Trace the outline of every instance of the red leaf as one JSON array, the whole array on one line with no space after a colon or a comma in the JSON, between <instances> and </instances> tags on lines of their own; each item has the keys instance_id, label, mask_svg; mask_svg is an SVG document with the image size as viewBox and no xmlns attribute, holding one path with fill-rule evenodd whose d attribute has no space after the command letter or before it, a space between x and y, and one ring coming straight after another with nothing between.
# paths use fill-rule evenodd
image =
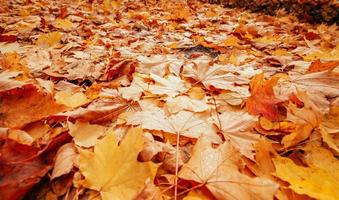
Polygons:
<instances>
[{"instance_id":1,"label":"red leaf","mask_svg":"<svg viewBox=\"0 0 339 200\"><path fill-rule=\"evenodd\" d=\"M17 37L13 35L0 35L0 42L5 42L12 43L17 41Z\"/></svg>"},{"instance_id":2,"label":"red leaf","mask_svg":"<svg viewBox=\"0 0 339 200\"><path fill-rule=\"evenodd\" d=\"M43 149L32 146L21 144L9 139L0 141L0 194L1 200L11 200L20 199L25 196L26 193L29 192L32 187L39 182L42 177L52 168L53 164L53 159L58 148L63 144L68 142L72 139L71 136L64 132L55 138Z\"/></svg>"},{"instance_id":3,"label":"red leaf","mask_svg":"<svg viewBox=\"0 0 339 200\"><path fill-rule=\"evenodd\" d=\"M259 114L265 117L270 120L274 121L279 119L280 115L279 114L278 105L281 101L275 97L273 90L273 86L278 82L279 77L274 77L271 79L266 81L263 74L259 74L252 78L252 79L250 83L251 95L248 99L246 105L246 107L249 113L254 115L258 115Z\"/></svg>"},{"instance_id":4,"label":"red leaf","mask_svg":"<svg viewBox=\"0 0 339 200\"><path fill-rule=\"evenodd\" d=\"M67 7L62 7L60 10L59 16L58 17L62 19L66 18L68 14L68 12Z\"/></svg>"},{"instance_id":5,"label":"red leaf","mask_svg":"<svg viewBox=\"0 0 339 200\"><path fill-rule=\"evenodd\" d=\"M20 144L12 140L2 141L0 148L0 193L1 199L6 200L11 200L18 199L24 196L35 184L39 182L41 177L42 177L48 172L51 167L51 164L46 163L43 158L37 156L39 149L31 146Z\"/></svg>"},{"instance_id":6,"label":"red leaf","mask_svg":"<svg viewBox=\"0 0 339 200\"><path fill-rule=\"evenodd\" d=\"M307 32L306 34L305 32L305 37L307 40L311 40L320 39L320 36L317 34L313 32Z\"/></svg>"}]
</instances>

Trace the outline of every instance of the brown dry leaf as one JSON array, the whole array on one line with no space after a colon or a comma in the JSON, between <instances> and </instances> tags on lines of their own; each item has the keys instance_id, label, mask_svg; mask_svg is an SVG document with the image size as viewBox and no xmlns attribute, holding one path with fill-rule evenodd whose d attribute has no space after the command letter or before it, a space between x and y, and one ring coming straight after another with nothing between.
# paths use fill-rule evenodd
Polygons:
<instances>
[{"instance_id":1,"label":"brown dry leaf","mask_svg":"<svg viewBox=\"0 0 339 200\"><path fill-rule=\"evenodd\" d=\"M222 65L213 64L212 67L209 60L202 60L195 62L191 63L184 66L183 76L192 78L197 81L202 83L208 89L212 87L219 89L230 90L236 92L242 89L242 87L237 87L238 85L249 84L249 79L227 72L227 67Z\"/></svg>"},{"instance_id":2,"label":"brown dry leaf","mask_svg":"<svg viewBox=\"0 0 339 200\"><path fill-rule=\"evenodd\" d=\"M163 131L174 134L179 134L191 138L198 138L202 135L206 135L212 138L215 143L221 141L212 128L212 124L209 123L203 118L198 114L192 112L186 111L181 111L173 115L167 116L162 109L158 109L148 110L137 112L135 114L128 116L126 120L128 125L140 125L143 129Z\"/></svg>"},{"instance_id":3,"label":"brown dry leaf","mask_svg":"<svg viewBox=\"0 0 339 200\"><path fill-rule=\"evenodd\" d=\"M47 92L35 85L27 85L8 92L0 94L0 117L0 126L4 127L8 127L12 128L21 127L31 122L37 121L56 113L65 110L64 106L57 104L54 100L53 96Z\"/></svg>"},{"instance_id":4,"label":"brown dry leaf","mask_svg":"<svg viewBox=\"0 0 339 200\"><path fill-rule=\"evenodd\" d=\"M279 186L268 179L256 177L255 179L243 174L239 170L241 164L240 155L231 144L226 142L217 148L213 148L210 141L206 138L200 138L193 149L193 154L188 163L184 164L179 173L179 177L186 180L191 180L200 183L202 186L206 186L217 199L237 199L248 200L253 199L254 195L258 199L273 199L274 194L278 187Z\"/></svg>"},{"instance_id":5,"label":"brown dry leaf","mask_svg":"<svg viewBox=\"0 0 339 200\"><path fill-rule=\"evenodd\" d=\"M104 200L109 200L113 199L122 200L135 198L145 185L146 181L154 176L155 169L155 165L151 163L142 163L137 161L137 157L139 152L142 148L144 141L142 134L142 130L139 128L132 128L127 134L123 141L119 144L114 133L109 133L95 145L94 152L87 150L80 150L80 171L85 178L83 182L83 186L100 192L101 198Z\"/></svg>"},{"instance_id":6,"label":"brown dry leaf","mask_svg":"<svg viewBox=\"0 0 339 200\"><path fill-rule=\"evenodd\" d=\"M146 90L148 87L147 83L145 83L141 75L140 75L136 73L133 76L133 80L130 86L126 87L119 87L118 90L121 94L122 97L128 100L132 100L136 101L139 100L144 90Z\"/></svg>"},{"instance_id":7,"label":"brown dry leaf","mask_svg":"<svg viewBox=\"0 0 339 200\"><path fill-rule=\"evenodd\" d=\"M96 122L107 121L111 120L115 118L121 113L125 111L125 110L129 108L129 106L128 102L120 98L115 98L113 99L99 99L92 102L85 108L80 107L74 110L56 114L51 116L51 118L62 119L68 118L81 120L82 121L87 121L91 122L94 121Z\"/></svg>"},{"instance_id":8,"label":"brown dry leaf","mask_svg":"<svg viewBox=\"0 0 339 200\"><path fill-rule=\"evenodd\" d=\"M54 179L66 174L67 174L72 170L76 156L77 156L73 143L67 143L60 147L56 155L54 167L52 172L51 179Z\"/></svg>"},{"instance_id":9,"label":"brown dry leaf","mask_svg":"<svg viewBox=\"0 0 339 200\"><path fill-rule=\"evenodd\" d=\"M156 82L154 85L150 85L148 89L151 93L159 95L165 95L169 97L174 97L181 93L183 93L187 91L187 89L184 82L179 78L175 76L171 75L166 78L163 78L154 74L151 74L150 77Z\"/></svg>"},{"instance_id":10,"label":"brown dry leaf","mask_svg":"<svg viewBox=\"0 0 339 200\"><path fill-rule=\"evenodd\" d=\"M298 77L292 77L291 82L292 80L292 83L296 84L298 89L304 89L308 91L313 94L320 93L318 94L323 94L327 97L335 97L339 96L339 85L337 84L339 80L339 76L334 72L328 71L320 71L322 72L318 72L306 74Z\"/></svg>"},{"instance_id":11,"label":"brown dry leaf","mask_svg":"<svg viewBox=\"0 0 339 200\"><path fill-rule=\"evenodd\" d=\"M222 132L226 140L230 140L231 144L239 149L240 153L251 159L254 159L254 144L259 141L260 137L259 135L249 132L256 122L256 117L253 116L241 111L237 112L230 111L226 111L220 115L213 118L214 122L217 126Z\"/></svg>"},{"instance_id":12,"label":"brown dry leaf","mask_svg":"<svg viewBox=\"0 0 339 200\"><path fill-rule=\"evenodd\" d=\"M187 96L179 96L172 98L168 98L166 102L166 106L167 106L169 112L175 114L173 113L177 113L183 110L185 110L193 112L203 112L209 109L209 106L203 101L196 100L191 98Z\"/></svg>"}]
</instances>

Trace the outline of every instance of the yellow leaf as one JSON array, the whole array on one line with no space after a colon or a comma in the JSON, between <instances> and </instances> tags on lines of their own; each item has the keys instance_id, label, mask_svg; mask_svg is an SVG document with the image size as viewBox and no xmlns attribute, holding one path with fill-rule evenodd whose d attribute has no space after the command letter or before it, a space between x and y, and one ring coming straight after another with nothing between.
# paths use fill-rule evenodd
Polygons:
<instances>
[{"instance_id":1,"label":"yellow leaf","mask_svg":"<svg viewBox=\"0 0 339 200\"><path fill-rule=\"evenodd\" d=\"M189 192L187 196L182 199L185 200L209 200L210 198L205 195L203 195L205 194L197 190L192 190L194 191Z\"/></svg>"},{"instance_id":2,"label":"yellow leaf","mask_svg":"<svg viewBox=\"0 0 339 200\"><path fill-rule=\"evenodd\" d=\"M293 146L306 139L309 137L313 129L313 126L309 124L304 124L302 125L297 125L296 129L291 134L284 136L281 143L283 144L285 148L287 148Z\"/></svg>"},{"instance_id":3,"label":"yellow leaf","mask_svg":"<svg viewBox=\"0 0 339 200\"><path fill-rule=\"evenodd\" d=\"M309 143L304 149L306 153L305 160L307 164L311 167L315 167L324 170L334 177L338 182L339 180L339 172L338 174L339 166L339 161L334 156L332 152L326 149L321 147L318 145L313 143Z\"/></svg>"},{"instance_id":4,"label":"yellow leaf","mask_svg":"<svg viewBox=\"0 0 339 200\"><path fill-rule=\"evenodd\" d=\"M229 61L230 63L234 65L238 65L239 64L238 61L237 57L232 53L230 56Z\"/></svg>"},{"instance_id":5,"label":"yellow leaf","mask_svg":"<svg viewBox=\"0 0 339 200\"><path fill-rule=\"evenodd\" d=\"M280 56L286 56L291 54L286 50L284 49L277 49L271 53L273 54L271 55Z\"/></svg>"},{"instance_id":6,"label":"yellow leaf","mask_svg":"<svg viewBox=\"0 0 339 200\"><path fill-rule=\"evenodd\" d=\"M90 102L89 98L88 100L86 96L86 95L81 92L73 93L71 89L67 89L69 90L60 91L55 94L55 98L57 103L65 105L72 108L81 106L82 105Z\"/></svg>"},{"instance_id":7,"label":"yellow leaf","mask_svg":"<svg viewBox=\"0 0 339 200\"><path fill-rule=\"evenodd\" d=\"M69 129L69 134L73 137L76 144L83 147L90 147L95 145L99 137L104 135L106 128L102 126L93 124L89 124L88 122L82 122L78 121L74 124L70 123L71 122L68 123Z\"/></svg>"},{"instance_id":8,"label":"yellow leaf","mask_svg":"<svg viewBox=\"0 0 339 200\"><path fill-rule=\"evenodd\" d=\"M61 38L62 38L62 34L59 32L49 32L51 33L41 34L38 38L36 42L38 46L52 47L58 44L60 44Z\"/></svg>"},{"instance_id":9,"label":"yellow leaf","mask_svg":"<svg viewBox=\"0 0 339 200\"><path fill-rule=\"evenodd\" d=\"M239 46L239 44L240 40L236 37L235 36L231 36L227 38L227 39L223 41L223 45L231 47L235 46L235 47Z\"/></svg>"},{"instance_id":10,"label":"yellow leaf","mask_svg":"<svg viewBox=\"0 0 339 200\"><path fill-rule=\"evenodd\" d=\"M323 49L321 50L313 51L313 52L308 54L304 56L303 57L305 61L313 61L318 59L323 60L331 61L335 61L339 60L339 49L335 49L330 51Z\"/></svg>"},{"instance_id":11,"label":"yellow leaf","mask_svg":"<svg viewBox=\"0 0 339 200\"><path fill-rule=\"evenodd\" d=\"M299 166L294 163L291 159L282 157L278 157L273 160L276 168L276 172L275 175L281 179L290 183L290 188L299 194L305 194L311 197L322 200L337 200L339 195L339 189L338 191L339 182L328 170L319 168L314 166L309 167ZM325 157L321 159L326 159ZM339 169L335 169L338 171Z\"/></svg>"},{"instance_id":12,"label":"yellow leaf","mask_svg":"<svg viewBox=\"0 0 339 200\"><path fill-rule=\"evenodd\" d=\"M200 100L203 99L205 96L205 92L202 88L198 87L192 87L188 92L189 97L192 97L190 98Z\"/></svg>"},{"instance_id":13,"label":"yellow leaf","mask_svg":"<svg viewBox=\"0 0 339 200\"><path fill-rule=\"evenodd\" d=\"M278 42L279 41L279 37L278 36L274 36L275 35L271 36L264 36L253 40L259 43L268 44L273 44Z\"/></svg>"},{"instance_id":14,"label":"yellow leaf","mask_svg":"<svg viewBox=\"0 0 339 200\"><path fill-rule=\"evenodd\" d=\"M142 163L137 161L138 153L142 148L145 140L142 134L142 130L138 128L132 128L127 134L123 141L119 144L114 133L107 134L103 139L98 142L94 148L94 152L87 150L80 150L80 170L85 178L83 184L86 188L88 188L99 191L103 200L129 200L134 199L144 186L147 179L153 177L155 165L150 163Z\"/></svg>"},{"instance_id":15,"label":"yellow leaf","mask_svg":"<svg viewBox=\"0 0 339 200\"><path fill-rule=\"evenodd\" d=\"M68 30L73 28L73 24L70 20L66 19L63 19L57 18L54 23L53 26L57 28L63 29L64 30Z\"/></svg>"}]
</instances>

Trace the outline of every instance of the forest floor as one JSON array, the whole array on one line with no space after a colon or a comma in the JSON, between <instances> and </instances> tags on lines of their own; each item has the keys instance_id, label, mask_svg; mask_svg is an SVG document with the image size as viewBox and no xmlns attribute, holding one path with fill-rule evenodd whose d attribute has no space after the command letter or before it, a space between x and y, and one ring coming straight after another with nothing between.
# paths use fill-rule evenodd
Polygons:
<instances>
[{"instance_id":1,"label":"forest floor","mask_svg":"<svg viewBox=\"0 0 339 200\"><path fill-rule=\"evenodd\" d=\"M182 1L123 1L106 0L102 2L35 0L0 1L0 196L1 200L30 199L102 199L106 200L179 199L190 200L223 199L227 200L310 199L337 200L339 196L339 153L339 69L339 32L336 25L313 25L301 23L294 17L283 13L276 17L234 9L229 9L192 0Z\"/></svg>"}]
</instances>

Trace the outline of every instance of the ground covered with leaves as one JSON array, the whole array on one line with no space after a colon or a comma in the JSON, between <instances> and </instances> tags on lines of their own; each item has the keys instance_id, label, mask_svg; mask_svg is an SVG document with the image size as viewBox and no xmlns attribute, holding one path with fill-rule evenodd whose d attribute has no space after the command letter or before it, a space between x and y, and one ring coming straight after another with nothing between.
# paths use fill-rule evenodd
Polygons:
<instances>
[{"instance_id":1,"label":"ground covered with leaves","mask_svg":"<svg viewBox=\"0 0 339 200\"><path fill-rule=\"evenodd\" d=\"M338 31L336 25L312 25L301 23L291 16L274 17L202 3L198 1L141 1L85 1L18 0L0 2L0 194L1 200L30 199L66 199L99 199L108 200L177 199L192 200L223 199L227 200L308 199L337 200L339 196L339 145L339 73L338 68L339 58Z\"/></svg>"}]
</instances>

